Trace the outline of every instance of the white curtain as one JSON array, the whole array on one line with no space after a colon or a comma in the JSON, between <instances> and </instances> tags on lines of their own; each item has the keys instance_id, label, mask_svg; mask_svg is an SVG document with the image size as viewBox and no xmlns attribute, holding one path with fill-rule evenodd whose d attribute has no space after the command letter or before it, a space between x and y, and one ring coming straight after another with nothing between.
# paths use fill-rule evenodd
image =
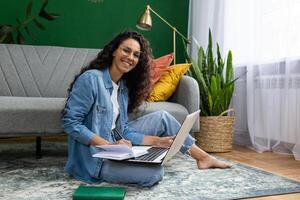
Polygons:
<instances>
[{"instance_id":1,"label":"white curtain","mask_svg":"<svg viewBox=\"0 0 300 200\"><path fill-rule=\"evenodd\" d=\"M294 0L200 0L190 0L189 25L189 36L192 40L190 51L191 55L195 58L197 49L200 45L206 48L209 28L211 28L214 41L220 43L222 55L226 55L230 48L233 53L233 60L235 67L235 77L247 72L247 75L242 77L237 81L233 98L232 104L236 111L236 120L234 140L237 144L249 145L260 152L271 151L294 155L295 159L300 160L300 36L300 0Z\"/></svg>"},{"instance_id":2,"label":"white curtain","mask_svg":"<svg viewBox=\"0 0 300 200\"><path fill-rule=\"evenodd\" d=\"M207 0L190 0L189 11L189 22L188 35L192 42L192 45L190 45L190 52L194 58L197 54L197 50L199 46L207 47L208 41L208 31L210 27L212 31L212 37L217 39L221 49L221 53L223 50L223 38L224 32L223 28L224 22L223 20L224 12L223 13L224 8L223 1ZM214 43L214 48L216 46Z\"/></svg>"}]
</instances>

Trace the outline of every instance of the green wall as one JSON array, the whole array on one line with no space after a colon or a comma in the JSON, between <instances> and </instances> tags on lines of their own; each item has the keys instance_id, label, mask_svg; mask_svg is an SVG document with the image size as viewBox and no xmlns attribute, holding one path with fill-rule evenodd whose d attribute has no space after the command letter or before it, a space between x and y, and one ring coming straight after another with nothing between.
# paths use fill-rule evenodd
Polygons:
<instances>
[{"instance_id":1,"label":"green wall","mask_svg":"<svg viewBox=\"0 0 300 200\"><path fill-rule=\"evenodd\" d=\"M49 0L49 4L46 8L47 11L61 15L57 20L49 22L43 19L39 20L45 25L46 30L42 31L38 29L31 23L31 27L37 40L26 39L26 44L43 45L50 45L74 47L101 48L120 31L127 30L137 30L135 26L138 18L144 12L147 3L162 16L168 20L171 24L176 26L179 31L186 35L188 22L188 0L105 0L101 3L92 3L87 0ZM150 42L152 47L154 56L157 57L172 52L173 47L172 30L152 13L152 20L153 26L152 30L148 32L139 30ZM24 19L26 7L29 0L0 0L0 24L16 24L16 18ZM184 61L183 56L182 41L177 34L177 63ZM33 13L39 9L43 0L33 0Z\"/></svg>"}]
</instances>

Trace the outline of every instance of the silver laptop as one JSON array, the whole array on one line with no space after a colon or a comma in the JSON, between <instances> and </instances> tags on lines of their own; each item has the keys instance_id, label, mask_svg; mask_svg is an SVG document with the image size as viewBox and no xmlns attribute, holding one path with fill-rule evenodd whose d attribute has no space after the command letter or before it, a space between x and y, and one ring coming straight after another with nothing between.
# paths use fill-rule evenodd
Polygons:
<instances>
[{"instance_id":1,"label":"silver laptop","mask_svg":"<svg viewBox=\"0 0 300 200\"><path fill-rule=\"evenodd\" d=\"M173 142L169 148L156 147L152 146L153 147L145 146L145 148L148 148L148 153L144 155L126 160L128 162L150 163L154 163L163 165L164 164L174 156L180 149L187 135L188 135L194 124L198 118L200 111L200 110L197 111L192 113L186 116L186 117L179 131L175 137L173 141Z\"/></svg>"}]
</instances>

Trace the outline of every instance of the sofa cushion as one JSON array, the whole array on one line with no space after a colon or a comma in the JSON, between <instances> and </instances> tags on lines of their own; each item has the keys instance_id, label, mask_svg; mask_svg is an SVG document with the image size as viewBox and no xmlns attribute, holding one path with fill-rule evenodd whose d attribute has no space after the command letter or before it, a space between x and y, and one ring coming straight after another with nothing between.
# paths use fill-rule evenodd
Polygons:
<instances>
[{"instance_id":1,"label":"sofa cushion","mask_svg":"<svg viewBox=\"0 0 300 200\"><path fill-rule=\"evenodd\" d=\"M151 86L155 86L154 85L160 78L164 71L165 71L170 68L169 67L172 62L174 57L174 53L170 53L170 54L165 55L150 61L150 82Z\"/></svg>"},{"instance_id":2,"label":"sofa cushion","mask_svg":"<svg viewBox=\"0 0 300 200\"><path fill-rule=\"evenodd\" d=\"M25 97L0 97L0 136L16 136L35 135L58 134L63 133L61 122L61 112L64 106L65 102L65 98Z\"/></svg>"},{"instance_id":3,"label":"sofa cushion","mask_svg":"<svg viewBox=\"0 0 300 200\"><path fill-rule=\"evenodd\" d=\"M169 69L164 72L159 80L154 86L147 99L147 101L153 102L162 101L166 101L173 94L176 89L179 82L182 77L187 71L191 65L190 63L186 63L182 64L177 64L170 67L170 69Z\"/></svg>"}]
</instances>

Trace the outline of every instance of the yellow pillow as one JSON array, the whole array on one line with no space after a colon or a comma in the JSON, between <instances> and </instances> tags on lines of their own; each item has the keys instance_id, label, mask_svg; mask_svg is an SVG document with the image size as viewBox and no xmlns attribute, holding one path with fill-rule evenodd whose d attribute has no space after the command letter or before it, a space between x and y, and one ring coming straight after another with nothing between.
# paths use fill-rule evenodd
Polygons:
<instances>
[{"instance_id":1,"label":"yellow pillow","mask_svg":"<svg viewBox=\"0 0 300 200\"><path fill-rule=\"evenodd\" d=\"M182 76L186 73L188 69L191 65L190 63L187 63L183 64L177 64L172 66L167 70L163 73L159 80L154 86L147 99L147 101L155 102L156 101L166 101L173 93L175 91L178 84Z\"/></svg>"}]
</instances>

